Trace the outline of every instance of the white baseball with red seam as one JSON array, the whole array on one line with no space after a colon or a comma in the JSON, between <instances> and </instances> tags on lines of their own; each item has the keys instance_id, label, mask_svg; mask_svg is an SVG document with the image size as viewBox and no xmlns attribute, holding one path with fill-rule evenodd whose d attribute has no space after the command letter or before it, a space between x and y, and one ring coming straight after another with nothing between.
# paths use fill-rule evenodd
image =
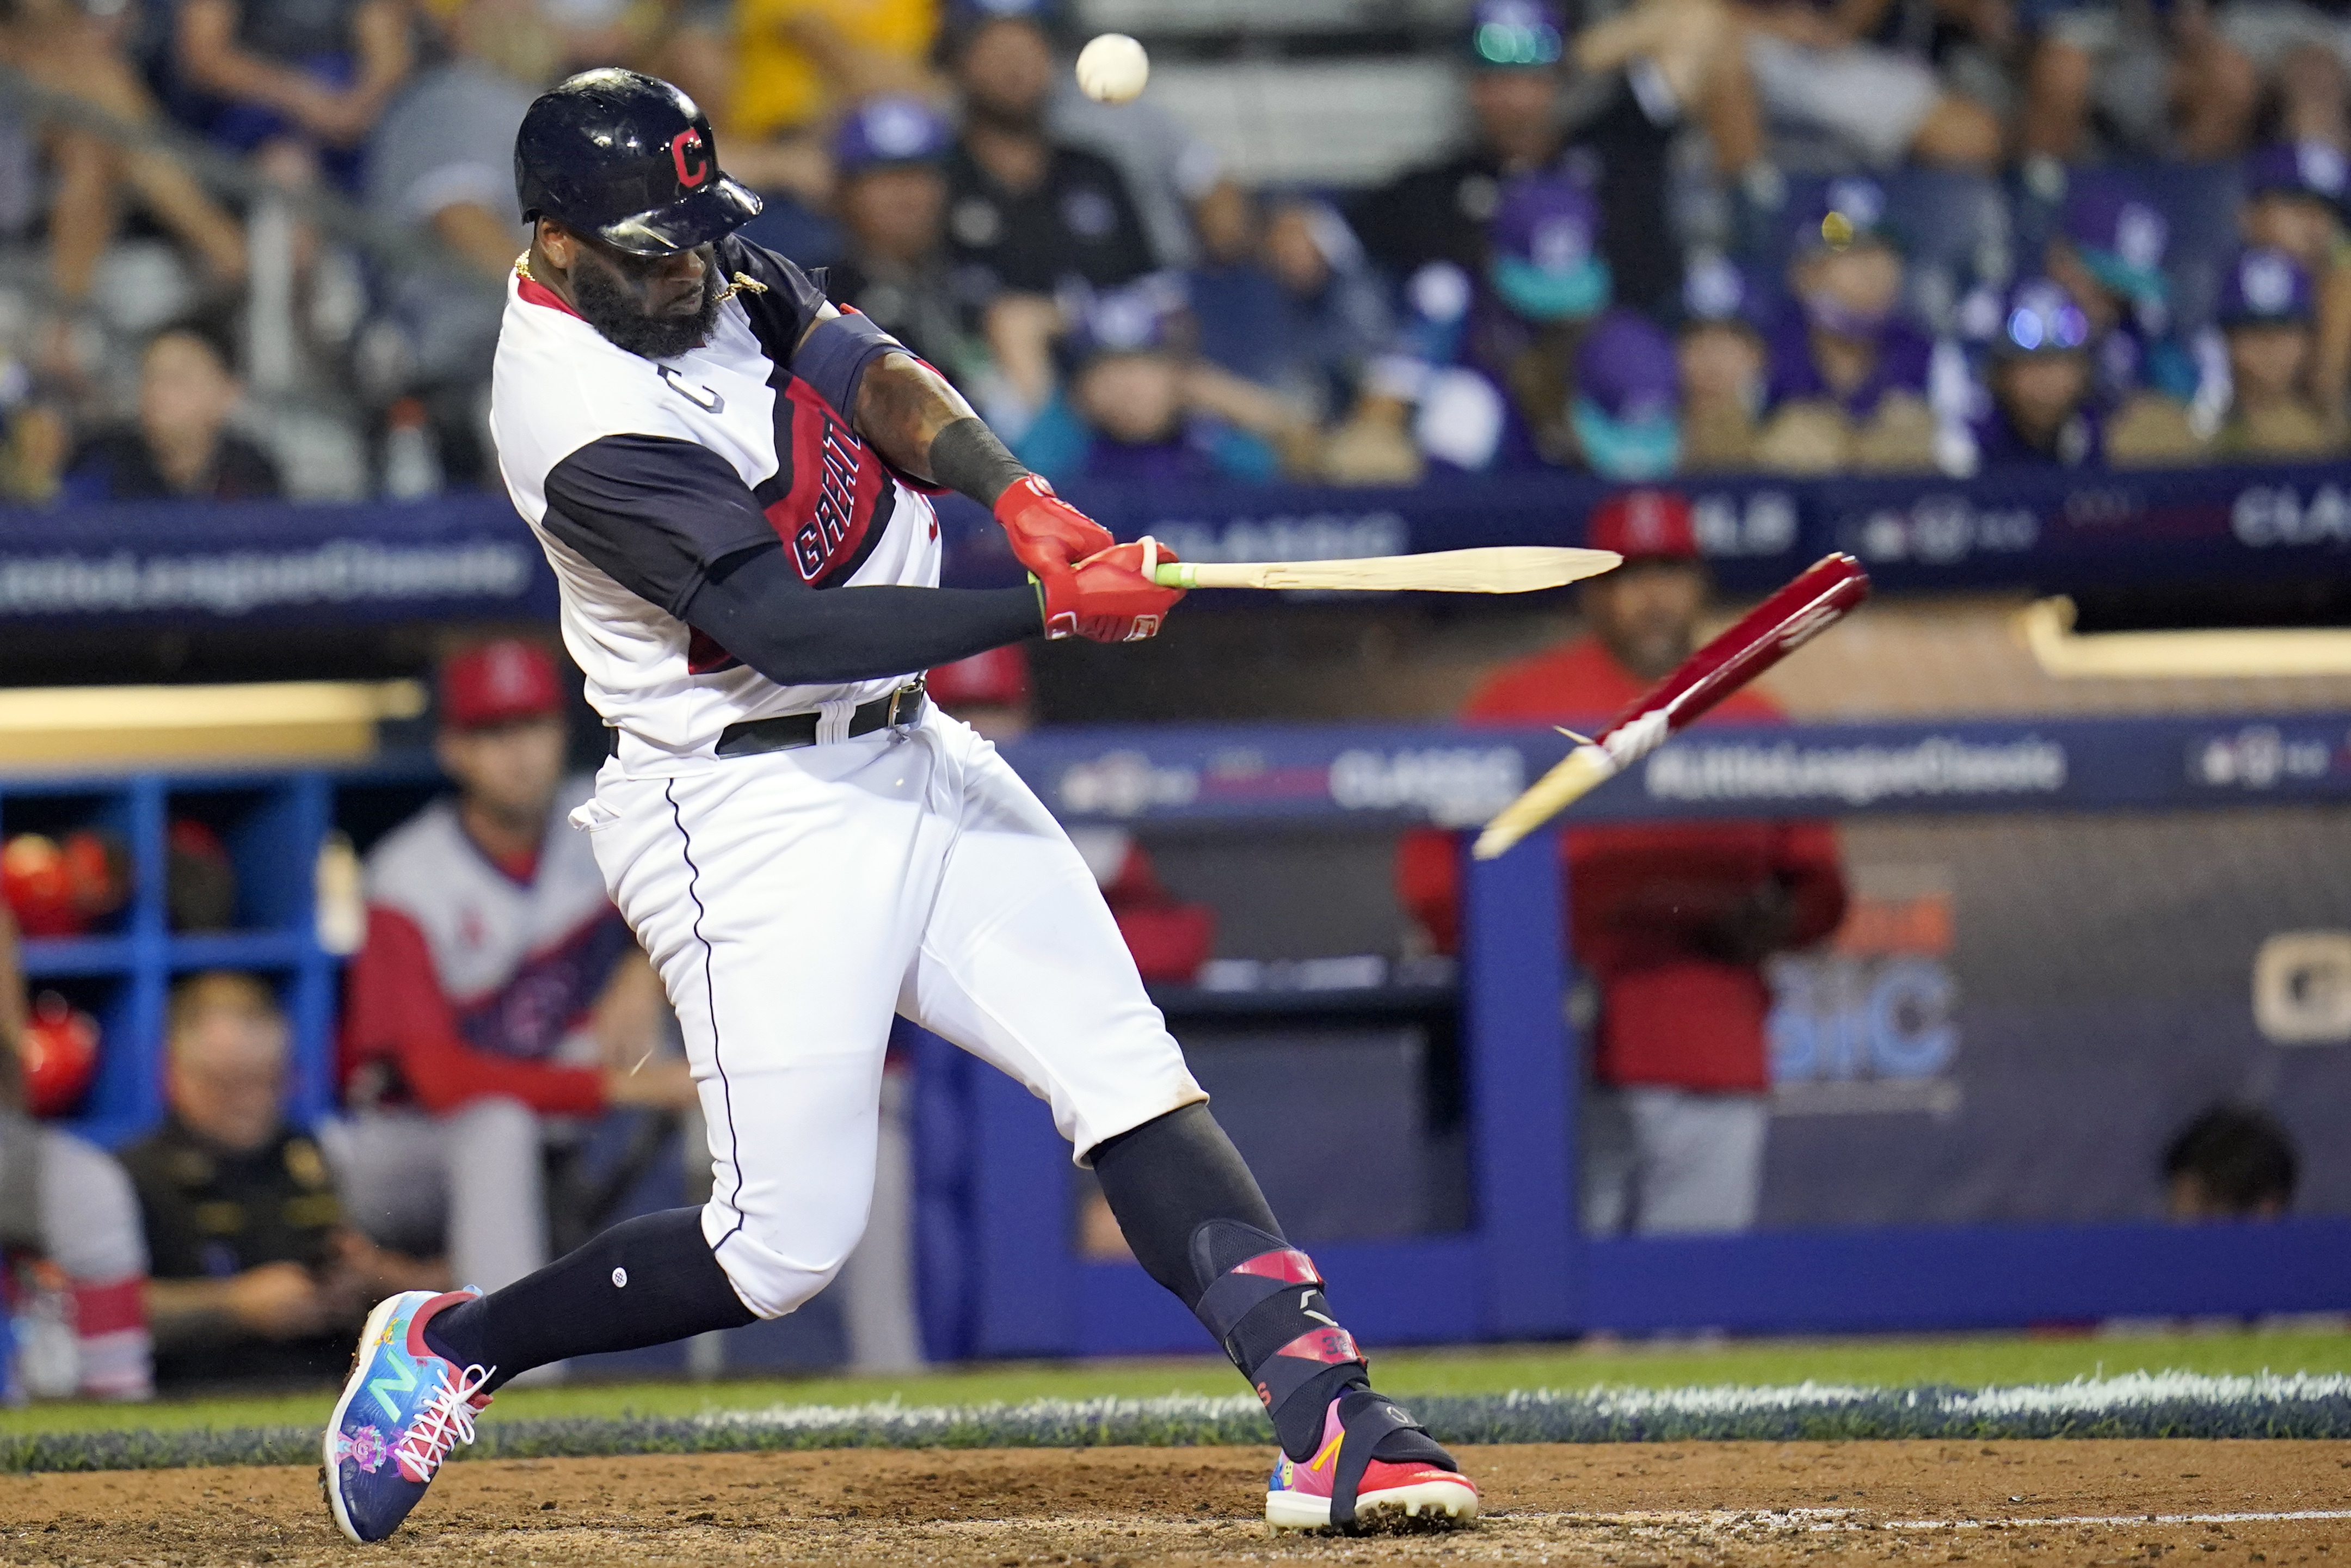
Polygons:
<instances>
[{"instance_id":1,"label":"white baseball with red seam","mask_svg":"<svg viewBox=\"0 0 2351 1568\"><path fill-rule=\"evenodd\" d=\"M1131 101L1143 92L1149 76L1149 58L1143 46L1134 37L1115 32L1096 36L1081 50L1074 67L1080 89L1095 101L1116 104Z\"/></svg>"}]
</instances>

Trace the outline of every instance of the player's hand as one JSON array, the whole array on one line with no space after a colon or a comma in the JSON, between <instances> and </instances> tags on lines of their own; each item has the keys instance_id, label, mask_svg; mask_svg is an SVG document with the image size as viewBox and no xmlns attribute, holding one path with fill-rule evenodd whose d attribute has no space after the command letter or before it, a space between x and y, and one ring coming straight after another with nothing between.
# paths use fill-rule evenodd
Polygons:
<instances>
[{"instance_id":1,"label":"player's hand","mask_svg":"<svg viewBox=\"0 0 2351 1568\"><path fill-rule=\"evenodd\" d=\"M262 1265L238 1274L229 1281L225 1302L228 1314L246 1330L268 1340L285 1340L319 1333L330 1326L331 1310L308 1270L298 1263L283 1261Z\"/></svg>"},{"instance_id":2,"label":"player's hand","mask_svg":"<svg viewBox=\"0 0 2351 1568\"><path fill-rule=\"evenodd\" d=\"M606 1103L614 1107L630 1106L680 1112L698 1103L698 1092L686 1063L676 1057L660 1057L646 1061L633 1071L622 1068L607 1068L604 1076Z\"/></svg>"},{"instance_id":3,"label":"player's hand","mask_svg":"<svg viewBox=\"0 0 2351 1568\"><path fill-rule=\"evenodd\" d=\"M1049 570L1065 569L1112 549L1115 541L1108 530L1058 497L1043 476L1030 474L1008 487L996 501L993 512L1008 535L1013 554L1028 570L1042 578Z\"/></svg>"},{"instance_id":4,"label":"player's hand","mask_svg":"<svg viewBox=\"0 0 2351 1568\"><path fill-rule=\"evenodd\" d=\"M1140 642L1156 634L1167 612L1185 596L1182 590L1160 587L1151 577L1152 566L1177 559L1172 552L1149 538L1132 544L1113 547L1076 563L1039 573L1047 637L1056 640L1074 635L1102 643Z\"/></svg>"}]
</instances>

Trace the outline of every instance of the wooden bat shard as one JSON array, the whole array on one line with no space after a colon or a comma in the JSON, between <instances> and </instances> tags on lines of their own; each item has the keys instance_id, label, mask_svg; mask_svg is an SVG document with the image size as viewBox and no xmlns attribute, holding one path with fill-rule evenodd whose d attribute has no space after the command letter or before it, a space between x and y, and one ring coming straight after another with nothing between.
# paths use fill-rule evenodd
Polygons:
<instances>
[{"instance_id":1,"label":"wooden bat shard","mask_svg":"<svg viewBox=\"0 0 2351 1568\"><path fill-rule=\"evenodd\" d=\"M1677 670L1625 709L1598 737L1583 744L1493 817L1476 842L1473 852L1480 859L1496 858L1592 789L1609 779L1846 614L1866 598L1871 587L1866 572L1853 557L1836 552L1822 559L1685 661Z\"/></svg>"},{"instance_id":2,"label":"wooden bat shard","mask_svg":"<svg viewBox=\"0 0 2351 1568\"><path fill-rule=\"evenodd\" d=\"M1553 588L1606 572L1621 563L1621 557L1613 551L1552 547L1499 547L1365 559L1268 563L1163 562L1151 570L1155 581L1167 588L1447 591L1455 592L1516 593Z\"/></svg>"}]
</instances>

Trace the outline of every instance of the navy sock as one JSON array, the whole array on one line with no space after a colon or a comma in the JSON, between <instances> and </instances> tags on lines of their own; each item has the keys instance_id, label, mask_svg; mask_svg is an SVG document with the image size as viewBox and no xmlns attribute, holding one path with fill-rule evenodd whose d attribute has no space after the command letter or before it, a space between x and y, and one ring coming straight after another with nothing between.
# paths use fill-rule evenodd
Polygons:
<instances>
[{"instance_id":1,"label":"navy sock","mask_svg":"<svg viewBox=\"0 0 2351 1568\"><path fill-rule=\"evenodd\" d=\"M702 1209L690 1207L639 1217L608 1229L564 1258L484 1298L444 1309L424 1325L427 1347L461 1367L478 1364L494 1370L486 1386L493 1390L525 1370L579 1355L644 1347L757 1321L739 1298L701 1232Z\"/></svg>"}]
</instances>

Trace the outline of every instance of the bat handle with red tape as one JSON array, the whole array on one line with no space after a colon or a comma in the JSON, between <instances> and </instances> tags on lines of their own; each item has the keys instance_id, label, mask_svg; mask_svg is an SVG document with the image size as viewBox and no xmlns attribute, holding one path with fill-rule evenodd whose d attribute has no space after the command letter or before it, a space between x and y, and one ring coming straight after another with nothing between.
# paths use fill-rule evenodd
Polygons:
<instances>
[{"instance_id":1,"label":"bat handle with red tape","mask_svg":"<svg viewBox=\"0 0 2351 1568\"><path fill-rule=\"evenodd\" d=\"M1479 838L1474 852L1481 860L1497 857L1582 796L1619 773L1849 612L1867 597L1871 585L1865 568L1849 554L1834 553L1822 559L1698 650L1662 682L1627 706L1596 739L1577 748L1493 818Z\"/></svg>"}]
</instances>

